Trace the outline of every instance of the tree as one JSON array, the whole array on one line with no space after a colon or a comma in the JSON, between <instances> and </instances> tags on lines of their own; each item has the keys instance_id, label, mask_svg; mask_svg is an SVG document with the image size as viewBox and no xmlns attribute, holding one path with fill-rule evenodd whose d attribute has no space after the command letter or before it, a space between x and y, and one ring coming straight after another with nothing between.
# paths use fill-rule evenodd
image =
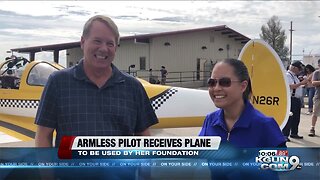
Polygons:
<instances>
[{"instance_id":1,"label":"tree","mask_svg":"<svg viewBox=\"0 0 320 180\"><path fill-rule=\"evenodd\" d=\"M289 62L288 54L289 50L288 47L285 46L285 42L287 38L287 37L285 34L285 30L282 29L282 26L280 21L278 17L277 16L273 16L268 20L267 25L263 25L261 28L262 33L260 34L260 38L261 38L267 42L277 53L284 64L287 64L288 60Z\"/></svg>"}]
</instances>

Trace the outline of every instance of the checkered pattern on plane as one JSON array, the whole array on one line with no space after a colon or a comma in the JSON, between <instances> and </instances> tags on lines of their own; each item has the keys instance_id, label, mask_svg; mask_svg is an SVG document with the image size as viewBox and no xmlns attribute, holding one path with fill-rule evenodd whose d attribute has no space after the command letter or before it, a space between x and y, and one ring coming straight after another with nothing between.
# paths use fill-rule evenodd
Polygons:
<instances>
[{"instance_id":1,"label":"checkered pattern on plane","mask_svg":"<svg viewBox=\"0 0 320 180\"><path fill-rule=\"evenodd\" d=\"M36 109L39 105L39 100L25 100L9 99L0 99L0 107L5 107L22 108L31 108Z\"/></svg>"},{"instance_id":2,"label":"checkered pattern on plane","mask_svg":"<svg viewBox=\"0 0 320 180\"><path fill-rule=\"evenodd\" d=\"M166 91L151 99L151 104L153 108L155 111L159 109L161 106L163 104L171 97L176 93L178 92L178 89L172 88L168 89L170 90L166 90Z\"/></svg>"}]
</instances>

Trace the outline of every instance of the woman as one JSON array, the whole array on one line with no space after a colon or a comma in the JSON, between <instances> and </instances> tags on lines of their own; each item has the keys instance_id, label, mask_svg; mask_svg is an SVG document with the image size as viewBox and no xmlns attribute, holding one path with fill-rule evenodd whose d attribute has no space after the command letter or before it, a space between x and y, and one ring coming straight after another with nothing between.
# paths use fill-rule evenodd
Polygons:
<instances>
[{"instance_id":1,"label":"woman","mask_svg":"<svg viewBox=\"0 0 320 180\"><path fill-rule=\"evenodd\" d=\"M212 100L216 107L221 108L207 115L199 136L220 136L222 144L225 142L230 143L236 147L244 148L265 147L285 147L285 139L279 127L274 119L266 116L254 108L249 101L249 96L252 91L248 71L243 62L235 59L226 59L219 62L213 67L211 78L208 81L209 89L209 93Z\"/></svg>"},{"instance_id":2,"label":"woman","mask_svg":"<svg viewBox=\"0 0 320 180\"><path fill-rule=\"evenodd\" d=\"M266 116L254 108L249 101L249 97L252 92L248 71L243 62L235 59L226 59L219 62L213 67L211 78L208 81L209 89L209 93L212 100L216 107L221 108L207 115L199 136L220 136L222 144L226 146L218 148L224 154L230 152L234 152L232 147L241 148L256 148L279 147L286 147L286 141L279 127L274 119ZM238 167L223 168L210 168L212 179L279 179L279 178L276 172L265 170L262 171L257 168L244 168ZM251 163L257 154L251 155L245 158L246 154L240 153L242 152L235 153L244 160ZM234 160L236 157L231 156L224 159L225 160ZM227 152L225 148L231 145L232 146ZM215 159L212 161L216 161L220 159Z\"/></svg>"},{"instance_id":3,"label":"woman","mask_svg":"<svg viewBox=\"0 0 320 180\"><path fill-rule=\"evenodd\" d=\"M312 84L312 79L313 73L315 70L315 69L312 65L308 64L309 65L306 65L305 69L307 77L306 77L308 81L307 82L306 86L304 87L306 87L306 91L308 98L308 112L305 114L309 115L312 114L313 110L313 98L315 94L315 88Z\"/></svg>"}]
</instances>

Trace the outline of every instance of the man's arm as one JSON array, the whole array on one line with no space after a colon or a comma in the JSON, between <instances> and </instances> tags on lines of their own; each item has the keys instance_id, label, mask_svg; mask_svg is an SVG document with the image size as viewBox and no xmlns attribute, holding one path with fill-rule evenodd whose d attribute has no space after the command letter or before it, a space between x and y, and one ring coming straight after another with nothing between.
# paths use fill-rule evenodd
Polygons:
<instances>
[{"instance_id":1,"label":"man's arm","mask_svg":"<svg viewBox=\"0 0 320 180\"><path fill-rule=\"evenodd\" d=\"M308 84L307 83L307 79L304 79L304 80L300 82L295 84L291 84L289 85L290 89L296 89L301 86L304 85Z\"/></svg>"},{"instance_id":2,"label":"man's arm","mask_svg":"<svg viewBox=\"0 0 320 180\"><path fill-rule=\"evenodd\" d=\"M320 86L320 82L318 78L319 76L319 71L315 71L313 74L312 79L312 85L316 87Z\"/></svg>"},{"instance_id":3,"label":"man's arm","mask_svg":"<svg viewBox=\"0 0 320 180\"><path fill-rule=\"evenodd\" d=\"M35 143L36 147L52 147L52 141L53 133L54 129L38 125L35 139ZM46 169L40 169L40 176L41 180L55 180L54 170L50 168ZM52 161L52 157L45 157L40 153L41 154L37 154L39 161L45 161L50 162Z\"/></svg>"},{"instance_id":4,"label":"man's arm","mask_svg":"<svg viewBox=\"0 0 320 180\"><path fill-rule=\"evenodd\" d=\"M137 106L137 114L136 121L133 134L137 136L150 136L151 134L149 130L149 127L153 125L158 123L158 119L155 112L152 107L151 103L147 94L144 88L140 82L137 82L138 86L136 96L137 94L138 99Z\"/></svg>"},{"instance_id":5,"label":"man's arm","mask_svg":"<svg viewBox=\"0 0 320 180\"><path fill-rule=\"evenodd\" d=\"M35 143L36 147L53 147L52 143L53 137L53 133L54 129L38 125L35 139Z\"/></svg>"},{"instance_id":6,"label":"man's arm","mask_svg":"<svg viewBox=\"0 0 320 180\"><path fill-rule=\"evenodd\" d=\"M312 81L312 85L316 87L319 86L320 86L320 81Z\"/></svg>"}]
</instances>

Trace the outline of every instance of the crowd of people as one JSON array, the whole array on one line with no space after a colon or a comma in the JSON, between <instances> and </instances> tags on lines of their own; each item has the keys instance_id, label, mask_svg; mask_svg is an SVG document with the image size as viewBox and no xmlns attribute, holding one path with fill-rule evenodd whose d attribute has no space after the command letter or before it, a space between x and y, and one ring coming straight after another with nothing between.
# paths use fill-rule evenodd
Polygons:
<instances>
[{"instance_id":1,"label":"crowd of people","mask_svg":"<svg viewBox=\"0 0 320 180\"><path fill-rule=\"evenodd\" d=\"M320 117L320 74L319 70L320 64L320 58L318 61L318 70L310 64L305 65L299 61L293 62L288 68L287 77L289 84L291 96L291 107L290 109L293 114L294 115L290 116L288 122L282 131L286 138L287 142L290 141L289 137L298 139L302 139L303 136L298 135L298 128L300 123L301 109L305 107L304 97L308 97L308 102L307 107L308 111L304 114L311 115L311 127L308 135L311 137L315 137L315 127L318 115Z\"/></svg>"}]
</instances>

